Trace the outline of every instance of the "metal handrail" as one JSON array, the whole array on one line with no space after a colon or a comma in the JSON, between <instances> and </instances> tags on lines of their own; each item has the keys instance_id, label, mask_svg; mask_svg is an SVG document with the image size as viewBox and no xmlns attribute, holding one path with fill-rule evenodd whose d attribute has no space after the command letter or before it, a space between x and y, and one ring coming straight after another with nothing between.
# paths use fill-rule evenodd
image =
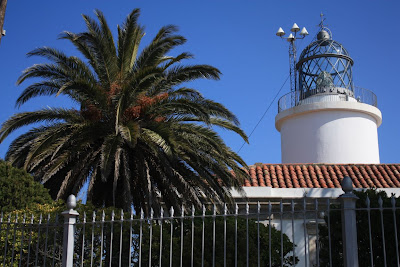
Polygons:
<instances>
[{"instance_id":1,"label":"metal handrail","mask_svg":"<svg viewBox=\"0 0 400 267\"><path fill-rule=\"evenodd\" d=\"M315 89L310 91L305 92L297 91L288 93L282 96L278 101L278 113L283 111L300 105L305 104L312 103L306 100L311 100L310 96L325 96L317 102L328 102L347 101L351 101L351 100L370 105L377 107L377 98L375 94L371 91L367 89L355 86L352 91L340 87L337 91L343 90L342 94L337 92L331 93L324 92L322 93Z\"/></svg>"}]
</instances>

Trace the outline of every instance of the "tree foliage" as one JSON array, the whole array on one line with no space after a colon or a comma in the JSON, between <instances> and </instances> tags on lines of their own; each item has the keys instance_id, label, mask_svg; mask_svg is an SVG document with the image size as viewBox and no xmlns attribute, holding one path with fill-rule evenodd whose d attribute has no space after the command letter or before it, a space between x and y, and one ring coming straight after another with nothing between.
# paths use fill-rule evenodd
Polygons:
<instances>
[{"instance_id":1,"label":"tree foliage","mask_svg":"<svg viewBox=\"0 0 400 267\"><path fill-rule=\"evenodd\" d=\"M394 223L394 219L392 207L392 202L394 199L396 208L400 206L400 198L392 198L387 196L386 192L369 189L364 192L354 190L354 194L359 198L356 203L357 212L356 210L357 226L358 256L359 260L359 266L371 266L371 249L370 244L372 244L372 255L375 266L385 266L384 261L384 253L386 253L386 262L387 266L397 266L396 247L396 243L395 226L398 231L400 224L400 215L398 211L395 212L396 226ZM343 247L341 218L341 214L340 210L335 210L330 212L331 240L331 248L332 262L333 266L343 266ZM320 266L329 266L329 240L327 225L320 228ZM371 240L369 230L369 221L366 200L369 197L371 210L370 214L371 232ZM379 209L379 198L381 198L384 209L382 213L383 217L381 218L381 211ZM383 218L384 233L384 237L382 234L382 226L381 219ZM332 205L331 209L339 209L338 205ZM324 217L327 224L328 222L328 217ZM397 235L398 241L400 237Z\"/></svg>"},{"instance_id":2,"label":"tree foliage","mask_svg":"<svg viewBox=\"0 0 400 267\"><path fill-rule=\"evenodd\" d=\"M10 211L28 208L35 204L48 204L53 202L47 189L46 189L39 183L34 181L33 177L25 171L14 167L10 164L0 159L0 210L4 212L10 212Z\"/></svg>"},{"instance_id":3,"label":"tree foliage","mask_svg":"<svg viewBox=\"0 0 400 267\"><path fill-rule=\"evenodd\" d=\"M4 213L0 225L0 262L5 266L46 266L51 265L54 261L54 266L61 266L62 248L62 235L63 231L62 218L58 216L64 207L63 202L51 202L53 203L39 204L33 204L27 208Z\"/></svg>"},{"instance_id":4,"label":"tree foliage","mask_svg":"<svg viewBox=\"0 0 400 267\"><path fill-rule=\"evenodd\" d=\"M177 27L170 25L162 27L149 44L140 50L141 41L145 34L144 29L138 22L139 10L135 8L118 29L116 41L102 12L96 10L97 21L83 14L87 30L80 33L64 32L60 37L71 42L84 57L69 56L54 48L44 47L33 50L27 55L44 57L49 62L34 65L26 69L18 80L18 84L34 78L34 83L28 85L17 100L17 107L36 97L62 95L74 101L79 108L46 108L30 112L17 113L5 122L0 130L0 142L15 130L23 126L35 124L34 128L16 138L9 147L6 159L15 166L24 168L47 188L54 199L66 199L71 193L76 195L84 184L88 181L87 198L97 206L115 206L129 210L132 204L137 212L142 208L148 214L151 206L157 212L162 203L180 209L182 203L199 206L203 200L214 202L230 201L230 189L235 186L239 191L246 173L241 167L247 164L226 145L212 127L216 126L235 132L247 141L247 136L239 127L238 119L221 104L205 98L195 89L186 87L188 82L198 79L220 79L220 70L208 65L184 65L180 62L194 57L190 53L184 52L174 56L169 55L174 48L185 43L186 39L177 33Z\"/></svg>"}]
</instances>

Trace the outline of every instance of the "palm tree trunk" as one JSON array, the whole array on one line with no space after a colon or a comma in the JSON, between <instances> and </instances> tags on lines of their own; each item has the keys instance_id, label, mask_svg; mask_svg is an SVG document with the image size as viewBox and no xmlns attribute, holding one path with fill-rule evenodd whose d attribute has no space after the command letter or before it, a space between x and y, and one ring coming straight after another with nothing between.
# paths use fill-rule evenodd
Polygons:
<instances>
[{"instance_id":1,"label":"palm tree trunk","mask_svg":"<svg viewBox=\"0 0 400 267\"><path fill-rule=\"evenodd\" d=\"M3 35L2 32L3 34L3 27L5 15L6 8L7 4L7 0L0 0L0 42L1 44L1 39Z\"/></svg>"}]
</instances>

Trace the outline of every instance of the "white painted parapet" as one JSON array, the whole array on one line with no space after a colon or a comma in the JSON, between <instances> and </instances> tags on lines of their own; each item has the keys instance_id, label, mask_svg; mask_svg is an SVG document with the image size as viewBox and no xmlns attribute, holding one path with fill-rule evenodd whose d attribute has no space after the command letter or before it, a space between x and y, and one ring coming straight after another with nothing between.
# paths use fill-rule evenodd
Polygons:
<instances>
[{"instance_id":1,"label":"white painted parapet","mask_svg":"<svg viewBox=\"0 0 400 267\"><path fill-rule=\"evenodd\" d=\"M374 106L354 101L322 101L318 101L309 103L303 103L290 109L284 110L277 115L275 119L275 124L276 128L281 134L282 163L351 163L376 164L380 162L379 157L378 137L377 130L382 121L382 115L379 109Z\"/></svg>"},{"instance_id":2,"label":"white painted parapet","mask_svg":"<svg viewBox=\"0 0 400 267\"><path fill-rule=\"evenodd\" d=\"M342 188L282 188L262 187L243 187L244 192L246 197L249 202L255 201L255 199L264 201L274 199L300 199L304 197L311 198L326 198L335 199L344 193L343 192ZM389 196L393 195L396 197L400 197L400 188L377 188L378 191L383 191ZM239 192L232 188L231 191L232 197L236 199L236 201L243 199L243 195ZM370 188L354 188L355 191L364 191Z\"/></svg>"}]
</instances>

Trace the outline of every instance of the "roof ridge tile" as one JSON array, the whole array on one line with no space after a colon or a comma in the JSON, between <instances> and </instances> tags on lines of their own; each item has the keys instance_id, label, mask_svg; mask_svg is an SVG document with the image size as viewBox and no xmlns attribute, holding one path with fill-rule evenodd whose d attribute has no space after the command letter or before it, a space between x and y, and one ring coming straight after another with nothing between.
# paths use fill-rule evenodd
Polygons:
<instances>
[{"instance_id":1,"label":"roof ridge tile","mask_svg":"<svg viewBox=\"0 0 400 267\"><path fill-rule=\"evenodd\" d=\"M376 166L373 166L373 165L371 166L367 166L365 167L370 176L371 176L378 180L382 186L382 187L387 188L389 188L390 187L385 179L380 175L376 175L373 169L374 169L374 167L376 168Z\"/></svg>"},{"instance_id":2,"label":"roof ridge tile","mask_svg":"<svg viewBox=\"0 0 400 267\"><path fill-rule=\"evenodd\" d=\"M263 174L265 181L267 187L272 187L271 176L270 178L270 173L267 166L265 165L263 165Z\"/></svg>"},{"instance_id":3,"label":"roof ridge tile","mask_svg":"<svg viewBox=\"0 0 400 267\"><path fill-rule=\"evenodd\" d=\"M322 188L328 188L327 184L325 180L320 166L315 166L316 172L318 179L319 182Z\"/></svg>"},{"instance_id":4,"label":"roof ridge tile","mask_svg":"<svg viewBox=\"0 0 400 267\"><path fill-rule=\"evenodd\" d=\"M398 182L400 179L400 174L399 169L400 171L400 166L398 165L391 165L391 169L393 170L392 173L393 171L393 175Z\"/></svg>"},{"instance_id":5,"label":"roof ridge tile","mask_svg":"<svg viewBox=\"0 0 400 267\"><path fill-rule=\"evenodd\" d=\"M314 185L314 187L319 188L321 188L321 184L320 186L319 181L315 172L315 170L314 166L310 165L309 164L308 168L312 181Z\"/></svg>"},{"instance_id":6,"label":"roof ridge tile","mask_svg":"<svg viewBox=\"0 0 400 267\"><path fill-rule=\"evenodd\" d=\"M340 188L341 186L339 181L337 177L333 167L331 166L333 165L329 165L328 167L328 171L331 177L331 179L333 182L335 188Z\"/></svg>"},{"instance_id":7,"label":"roof ridge tile","mask_svg":"<svg viewBox=\"0 0 400 267\"><path fill-rule=\"evenodd\" d=\"M305 179L307 187L312 188L313 188L313 184L312 179L310 176L308 169L306 165L302 165L302 169L304 172Z\"/></svg>"}]
</instances>

